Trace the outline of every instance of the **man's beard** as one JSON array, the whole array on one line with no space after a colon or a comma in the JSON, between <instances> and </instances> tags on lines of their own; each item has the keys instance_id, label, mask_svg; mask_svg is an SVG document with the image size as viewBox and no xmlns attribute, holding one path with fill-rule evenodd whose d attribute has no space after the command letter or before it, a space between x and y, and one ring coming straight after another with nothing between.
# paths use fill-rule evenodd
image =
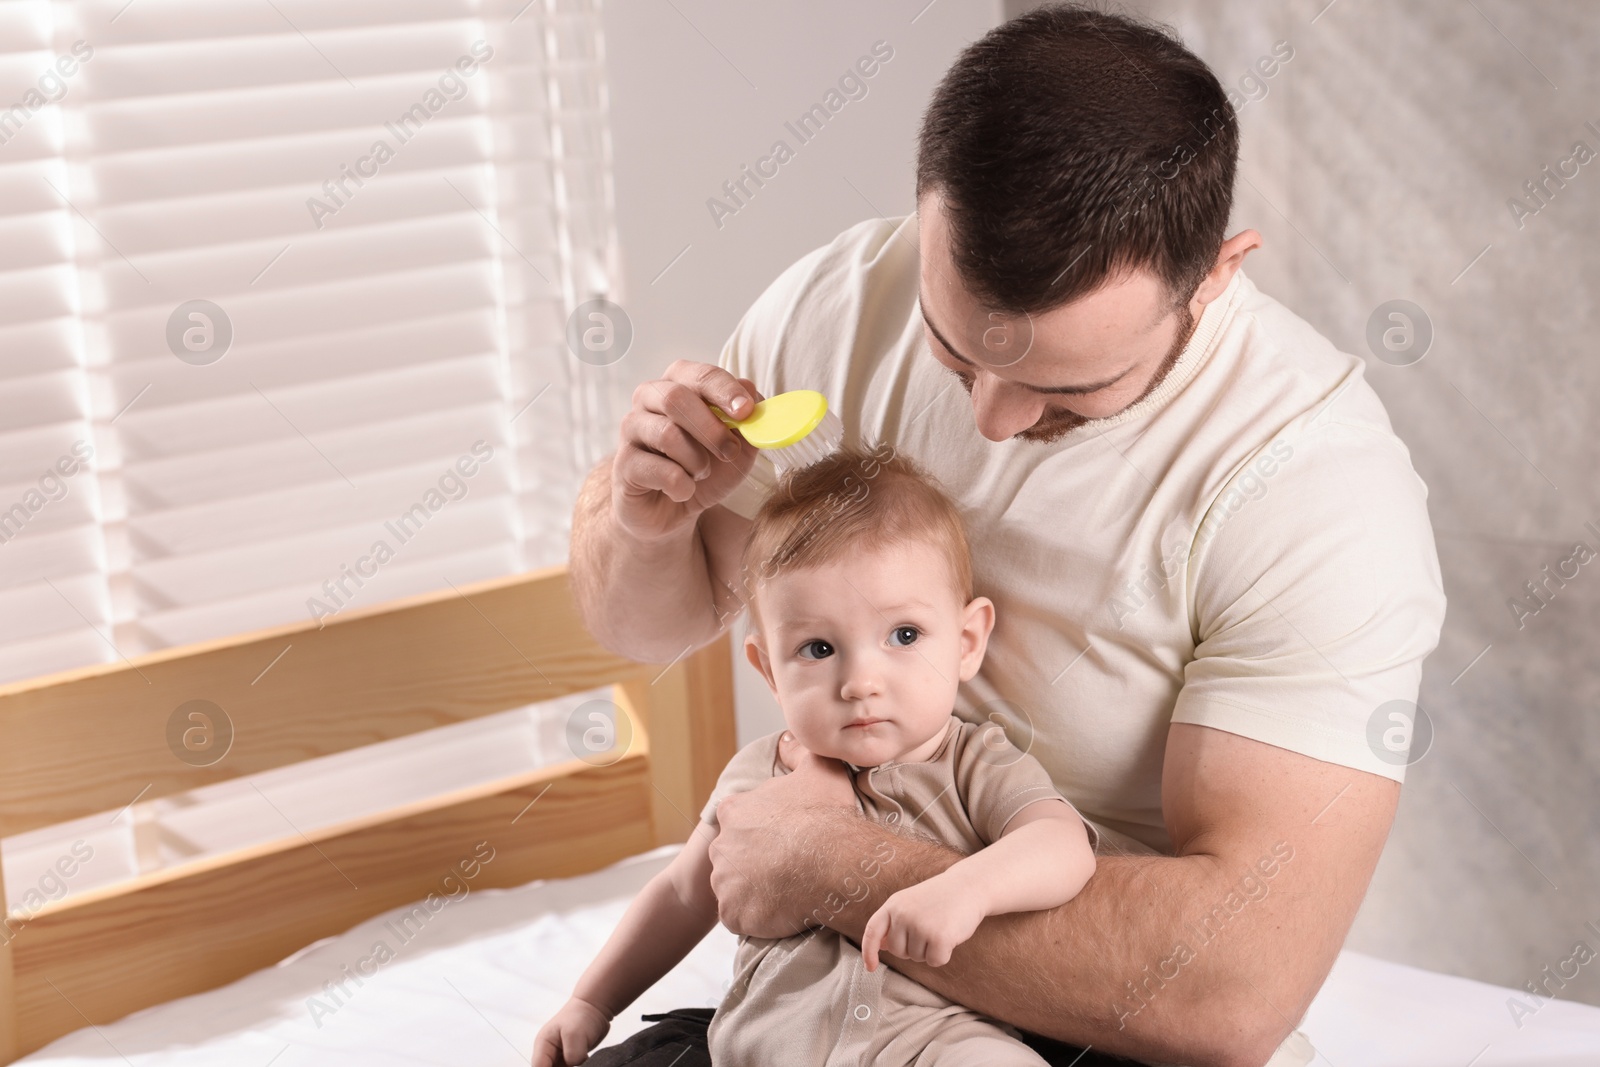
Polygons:
<instances>
[{"instance_id":1,"label":"man's beard","mask_svg":"<svg viewBox=\"0 0 1600 1067\"><path fill-rule=\"evenodd\" d=\"M1014 437L1038 443L1052 443L1092 419L1070 411L1053 414L1047 413L1031 427L1017 433ZM1186 300L1180 307L1179 323L1174 342L1162 363L1143 392L1129 406L1136 404L1150 394L1168 375L1177 362L1193 331L1197 321Z\"/></svg>"}]
</instances>

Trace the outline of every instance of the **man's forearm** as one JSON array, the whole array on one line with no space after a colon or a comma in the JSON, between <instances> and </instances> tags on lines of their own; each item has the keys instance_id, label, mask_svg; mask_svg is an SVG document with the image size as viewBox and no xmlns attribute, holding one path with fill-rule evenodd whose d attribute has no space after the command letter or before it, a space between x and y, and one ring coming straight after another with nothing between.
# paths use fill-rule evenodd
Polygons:
<instances>
[{"instance_id":1,"label":"man's forearm","mask_svg":"<svg viewBox=\"0 0 1600 1067\"><path fill-rule=\"evenodd\" d=\"M691 648L708 642L719 630L710 593L710 577L699 531L692 527L683 537L648 543L635 540L611 521L611 457L606 458L591 472L580 493L574 514L569 566L573 592L586 627L606 648L641 662L669 662L682 655L687 643Z\"/></svg>"},{"instance_id":2,"label":"man's forearm","mask_svg":"<svg viewBox=\"0 0 1600 1067\"><path fill-rule=\"evenodd\" d=\"M1229 1035L1210 1032L1230 1019L1234 987L1218 950L1174 962L1174 946L1195 903L1225 896L1231 878L1209 857L1101 856L1094 876L1073 900L1054 909L989 916L942 968L885 957L896 969L955 1002L1035 1033L1136 1058L1201 1064L1195 1049L1226 1046ZM858 944L870 917L890 894L946 870L962 858L958 852L926 839L900 835L853 812L821 812L796 863L792 903ZM862 877L857 858L893 852L874 877Z\"/></svg>"}]
</instances>

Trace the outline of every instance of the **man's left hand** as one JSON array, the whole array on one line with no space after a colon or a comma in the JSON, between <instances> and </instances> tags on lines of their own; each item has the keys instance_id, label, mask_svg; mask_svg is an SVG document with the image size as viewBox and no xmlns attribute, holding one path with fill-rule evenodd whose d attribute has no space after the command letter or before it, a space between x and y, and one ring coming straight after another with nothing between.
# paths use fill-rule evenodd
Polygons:
<instances>
[{"instance_id":1,"label":"man's left hand","mask_svg":"<svg viewBox=\"0 0 1600 1067\"><path fill-rule=\"evenodd\" d=\"M842 812L855 812L856 802L848 768L839 761L817 757L787 735L780 744L780 757L791 772L773 777L752 790L732 794L721 801L717 809L719 832L709 849L712 864L711 885L719 906L719 919L730 931L743 936L780 939L803 931L806 917L814 908L806 860L825 835L817 833L818 825Z\"/></svg>"}]
</instances>

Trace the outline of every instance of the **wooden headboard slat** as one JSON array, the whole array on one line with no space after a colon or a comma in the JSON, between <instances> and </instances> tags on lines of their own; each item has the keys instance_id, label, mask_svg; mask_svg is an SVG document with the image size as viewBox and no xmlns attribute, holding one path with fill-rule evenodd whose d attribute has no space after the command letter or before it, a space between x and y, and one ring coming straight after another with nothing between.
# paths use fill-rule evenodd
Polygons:
<instances>
[{"instance_id":1,"label":"wooden headboard slat","mask_svg":"<svg viewBox=\"0 0 1600 1067\"><path fill-rule=\"evenodd\" d=\"M633 678L647 668L601 649L585 630L569 594L565 568L553 568L398 601L330 620L321 629L309 622L30 681L0 690L0 838L202 786ZM217 763L197 767L179 757L184 728L199 751L183 750L196 763L213 756L224 735L221 717L202 708L212 721L192 720L178 709L196 699L217 706L231 725L232 745ZM175 714L182 729L169 736Z\"/></svg>"}]
</instances>

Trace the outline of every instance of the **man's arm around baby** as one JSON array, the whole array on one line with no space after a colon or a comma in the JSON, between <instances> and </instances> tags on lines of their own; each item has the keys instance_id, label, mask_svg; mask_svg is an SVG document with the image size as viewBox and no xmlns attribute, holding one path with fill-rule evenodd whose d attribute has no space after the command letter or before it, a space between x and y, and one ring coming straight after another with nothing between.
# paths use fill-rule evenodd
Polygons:
<instances>
[{"instance_id":1,"label":"man's arm around baby","mask_svg":"<svg viewBox=\"0 0 1600 1067\"><path fill-rule=\"evenodd\" d=\"M1176 723L1169 733L1161 797L1176 856L1100 854L1093 878L1064 906L991 916L939 967L883 953L892 966L951 1000L1034 1033L1135 1058L1201 1067L1261 1067L1301 1017L1336 957L1375 867L1397 804L1400 785L1388 779L1317 760L1223 731ZM724 799L718 810L720 833L709 849L720 919L735 934L786 937L819 912L831 928L860 943L871 918L895 893L940 875L964 859L947 847L893 831L847 807L836 787L811 766Z\"/></svg>"}]
</instances>

